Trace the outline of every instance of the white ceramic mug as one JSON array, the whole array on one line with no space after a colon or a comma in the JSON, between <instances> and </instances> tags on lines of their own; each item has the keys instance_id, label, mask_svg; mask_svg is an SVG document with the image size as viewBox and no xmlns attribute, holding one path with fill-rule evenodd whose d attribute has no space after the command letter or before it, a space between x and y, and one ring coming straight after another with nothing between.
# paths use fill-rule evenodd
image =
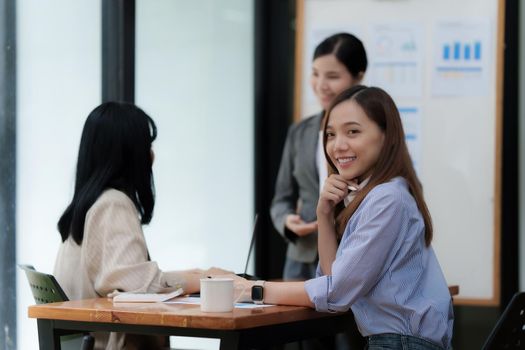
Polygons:
<instances>
[{"instance_id":1,"label":"white ceramic mug","mask_svg":"<svg viewBox=\"0 0 525 350\"><path fill-rule=\"evenodd\" d=\"M241 296L246 288L239 284L235 286L233 278L205 278L200 280L200 289L201 311L206 312L230 312L233 310L234 304ZM241 291L236 298L235 293L236 289Z\"/></svg>"}]
</instances>

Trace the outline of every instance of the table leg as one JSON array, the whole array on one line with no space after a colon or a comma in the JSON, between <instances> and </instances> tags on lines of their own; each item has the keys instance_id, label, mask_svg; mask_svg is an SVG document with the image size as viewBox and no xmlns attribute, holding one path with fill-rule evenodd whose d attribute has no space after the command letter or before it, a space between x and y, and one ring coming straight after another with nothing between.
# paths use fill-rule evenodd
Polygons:
<instances>
[{"instance_id":1,"label":"table leg","mask_svg":"<svg viewBox=\"0 0 525 350\"><path fill-rule=\"evenodd\" d=\"M37 319L38 328L39 342L40 350L61 350L60 337L55 331L53 325L53 321L45 319Z\"/></svg>"},{"instance_id":2,"label":"table leg","mask_svg":"<svg viewBox=\"0 0 525 350\"><path fill-rule=\"evenodd\" d=\"M240 349L239 344L240 346L239 339L240 341L239 333L235 332L231 332L224 335L220 338L220 350L228 350L233 349L235 350Z\"/></svg>"}]
</instances>

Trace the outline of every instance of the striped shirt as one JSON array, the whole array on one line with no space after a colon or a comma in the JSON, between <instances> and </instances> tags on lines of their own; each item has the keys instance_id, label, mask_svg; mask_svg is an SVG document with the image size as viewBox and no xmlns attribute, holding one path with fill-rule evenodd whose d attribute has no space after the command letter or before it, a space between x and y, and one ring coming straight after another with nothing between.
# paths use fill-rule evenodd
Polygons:
<instances>
[{"instance_id":1,"label":"striped shirt","mask_svg":"<svg viewBox=\"0 0 525 350\"><path fill-rule=\"evenodd\" d=\"M305 289L317 311L332 312L346 311L351 308L361 334L365 336L384 333L394 333L419 337L440 345L446 349L450 348L452 334L453 318L452 302L446 282L432 247L425 246L424 233L424 222L422 217L404 179L398 176L387 183L378 185L370 191L348 222L332 266L332 275L324 275L319 265L316 278L306 281Z\"/></svg>"}]
</instances>

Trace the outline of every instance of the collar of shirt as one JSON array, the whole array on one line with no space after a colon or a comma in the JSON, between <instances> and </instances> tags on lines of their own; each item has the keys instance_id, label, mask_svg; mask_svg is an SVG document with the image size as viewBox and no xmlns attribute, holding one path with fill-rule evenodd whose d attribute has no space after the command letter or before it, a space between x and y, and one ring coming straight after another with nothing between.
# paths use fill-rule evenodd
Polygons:
<instances>
[{"instance_id":1,"label":"collar of shirt","mask_svg":"<svg viewBox=\"0 0 525 350\"><path fill-rule=\"evenodd\" d=\"M370 179L370 177L363 181L358 185L357 186L357 190L353 191L350 191L348 195L344 198L344 204L346 208L349 204L355 197L358 191L359 191L367 185Z\"/></svg>"}]
</instances>

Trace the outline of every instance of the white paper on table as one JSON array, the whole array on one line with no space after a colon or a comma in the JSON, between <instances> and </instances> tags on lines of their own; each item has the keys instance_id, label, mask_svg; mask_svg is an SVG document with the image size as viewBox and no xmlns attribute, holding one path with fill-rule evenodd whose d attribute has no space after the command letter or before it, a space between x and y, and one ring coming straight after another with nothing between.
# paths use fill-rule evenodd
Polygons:
<instances>
[{"instance_id":1,"label":"white paper on table","mask_svg":"<svg viewBox=\"0 0 525 350\"><path fill-rule=\"evenodd\" d=\"M200 297L182 296L184 297L179 297L172 300L166 302L166 304L191 304L200 305ZM235 308L240 308L249 309L262 307L275 306L273 305L269 304L265 304L243 303L235 303Z\"/></svg>"}]
</instances>

